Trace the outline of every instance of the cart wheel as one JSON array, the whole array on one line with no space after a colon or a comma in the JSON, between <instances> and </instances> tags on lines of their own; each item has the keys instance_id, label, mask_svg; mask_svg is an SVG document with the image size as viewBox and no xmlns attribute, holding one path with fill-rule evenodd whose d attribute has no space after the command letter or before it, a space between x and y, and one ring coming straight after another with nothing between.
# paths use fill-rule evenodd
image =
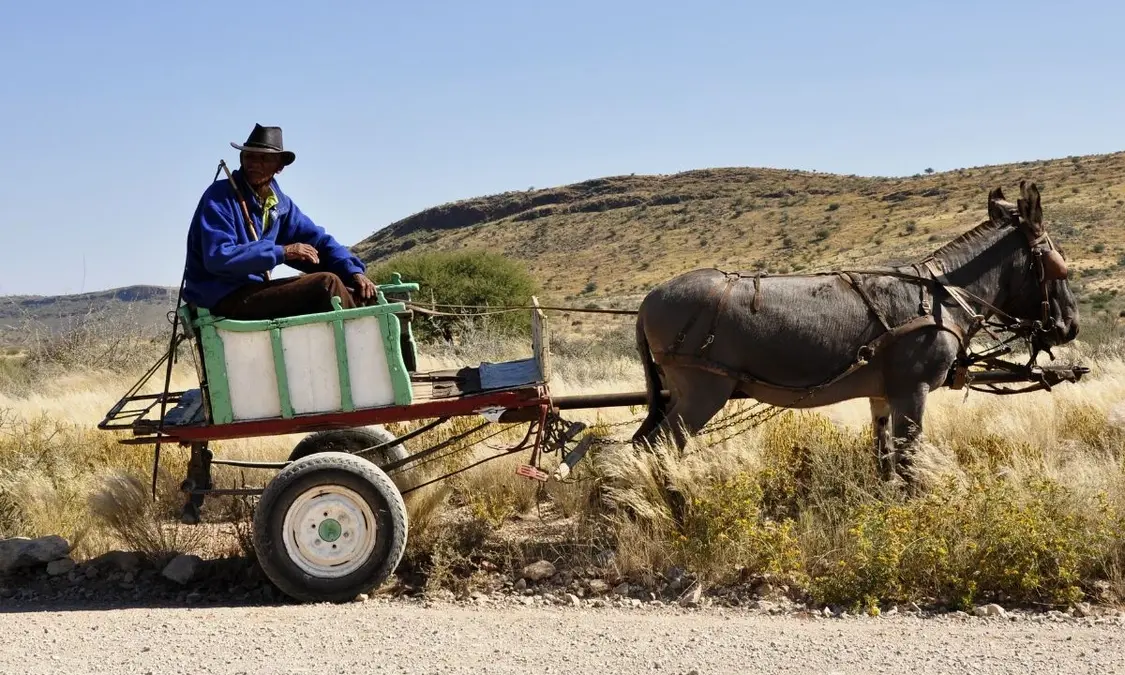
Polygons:
<instances>
[{"instance_id":1,"label":"cart wheel","mask_svg":"<svg viewBox=\"0 0 1125 675\"><path fill-rule=\"evenodd\" d=\"M289 455L288 460L293 461L320 452L335 452L354 453L370 447L394 441L397 437L379 424L365 427L329 430L312 433L301 440ZM403 444L399 443L388 447L372 458L376 466L382 466L407 457L407 452Z\"/></svg>"},{"instance_id":2,"label":"cart wheel","mask_svg":"<svg viewBox=\"0 0 1125 675\"><path fill-rule=\"evenodd\" d=\"M301 459L283 469L267 486L255 511L253 541L259 563L268 578L283 592L296 600L308 602L345 602L380 585L396 569L405 549L408 527L406 510L401 494L384 472L368 460L345 453L327 452Z\"/></svg>"}]
</instances>

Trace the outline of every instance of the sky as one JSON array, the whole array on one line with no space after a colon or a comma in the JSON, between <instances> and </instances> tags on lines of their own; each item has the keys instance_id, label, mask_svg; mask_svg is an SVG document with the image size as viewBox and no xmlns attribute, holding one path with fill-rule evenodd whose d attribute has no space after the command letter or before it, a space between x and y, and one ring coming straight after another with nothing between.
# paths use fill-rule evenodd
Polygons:
<instances>
[{"instance_id":1,"label":"sky","mask_svg":"<svg viewBox=\"0 0 1125 675\"><path fill-rule=\"evenodd\" d=\"M0 295L81 293L135 284L180 285L190 219L221 158L235 168L239 156L229 142L243 142L255 123L280 126L298 160L278 177L281 188L308 214L346 246L422 209L464 198L631 173L657 174L720 166L756 166L882 176L1125 150L1125 40L1121 39L1125 5L1115 2L768 2L549 0L450 2L138 1L0 2Z\"/></svg>"}]
</instances>

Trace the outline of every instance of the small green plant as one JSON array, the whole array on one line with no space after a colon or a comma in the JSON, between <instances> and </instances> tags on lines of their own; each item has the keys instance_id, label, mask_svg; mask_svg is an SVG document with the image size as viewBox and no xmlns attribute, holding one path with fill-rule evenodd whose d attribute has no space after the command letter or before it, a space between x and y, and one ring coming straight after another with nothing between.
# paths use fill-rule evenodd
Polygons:
<instances>
[{"instance_id":1,"label":"small green plant","mask_svg":"<svg viewBox=\"0 0 1125 675\"><path fill-rule=\"evenodd\" d=\"M538 285L523 263L490 250L410 252L396 256L369 270L368 276L378 284L390 283L394 272L400 274L403 281L419 283L420 289L412 299L423 306L431 301L441 305L460 305L492 308L526 306L538 291ZM464 316L436 316L416 317L412 328L420 339L440 338L448 341L472 328L479 329L485 326L502 333L525 334L530 330L530 312L509 312L480 317L466 316L481 311L476 309L439 308L440 311Z\"/></svg>"}]
</instances>

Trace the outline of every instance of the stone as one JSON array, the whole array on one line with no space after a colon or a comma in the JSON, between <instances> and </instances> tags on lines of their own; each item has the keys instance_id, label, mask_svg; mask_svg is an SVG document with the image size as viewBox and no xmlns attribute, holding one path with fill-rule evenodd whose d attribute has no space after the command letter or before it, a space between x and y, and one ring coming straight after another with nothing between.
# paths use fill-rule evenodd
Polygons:
<instances>
[{"instance_id":1,"label":"stone","mask_svg":"<svg viewBox=\"0 0 1125 675\"><path fill-rule=\"evenodd\" d=\"M33 539L20 537L12 538L0 541L0 575L22 568L44 565L61 558L67 557L70 552L70 544L64 539L56 535L52 535Z\"/></svg>"},{"instance_id":2,"label":"stone","mask_svg":"<svg viewBox=\"0 0 1125 675\"><path fill-rule=\"evenodd\" d=\"M537 582L551 577L555 575L556 569L554 565L548 561L541 560L524 567L521 574L521 578Z\"/></svg>"},{"instance_id":3,"label":"stone","mask_svg":"<svg viewBox=\"0 0 1125 675\"><path fill-rule=\"evenodd\" d=\"M576 607L582 607L582 602L576 595L572 594L567 594L566 598L571 606Z\"/></svg>"},{"instance_id":4,"label":"stone","mask_svg":"<svg viewBox=\"0 0 1125 675\"><path fill-rule=\"evenodd\" d=\"M165 567L161 573L164 577L178 584L185 585L194 579L199 570L203 561L199 556L193 555L181 554L172 559Z\"/></svg>"},{"instance_id":5,"label":"stone","mask_svg":"<svg viewBox=\"0 0 1125 675\"><path fill-rule=\"evenodd\" d=\"M603 595L609 591L609 584L600 579L591 579L587 584L591 593L597 595Z\"/></svg>"},{"instance_id":6,"label":"stone","mask_svg":"<svg viewBox=\"0 0 1125 675\"><path fill-rule=\"evenodd\" d=\"M702 588L698 583L692 585L686 593L679 599L679 604L684 607L696 607L700 606L702 598Z\"/></svg>"},{"instance_id":7,"label":"stone","mask_svg":"<svg viewBox=\"0 0 1125 675\"><path fill-rule=\"evenodd\" d=\"M987 605L974 607L973 614L978 617L1005 617L1006 613L1003 608L996 604L989 604Z\"/></svg>"},{"instance_id":8,"label":"stone","mask_svg":"<svg viewBox=\"0 0 1125 675\"><path fill-rule=\"evenodd\" d=\"M124 572L135 572L141 567L141 559L139 555L135 553L115 550L103 554L87 562L86 566L100 569Z\"/></svg>"},{"instance_id":9,"label":"stone","mask_svg":"<svg viewBox=\"0 0 1125 675\"><path fill-rule=\"evenodd\" d=\"M49 576L58 576L65 575L71 572L76 566L74 561L68 557L52 561L47 566L46 571Z\"/></svg>"},{"instance_id":10,"label":"stone","mask_svg":"<svg viewBox=\"0 0 1125 675\"><path fill-rule=\"evenodd\" d=\"M617 586L613 589L613 593L623 597L628 596L630 591L630 587L628 583L623 582Z\"/></svg>"}]
</instances>

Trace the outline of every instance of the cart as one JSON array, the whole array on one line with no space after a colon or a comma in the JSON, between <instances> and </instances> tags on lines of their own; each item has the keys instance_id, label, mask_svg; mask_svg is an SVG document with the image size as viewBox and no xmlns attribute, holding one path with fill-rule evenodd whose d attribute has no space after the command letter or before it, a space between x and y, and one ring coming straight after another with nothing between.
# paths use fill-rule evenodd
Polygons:
<instances>
[{"instance_id":1,"label":"cart","mask_svg":"<svg viewBox=\"0 0 1125 675\"><path fill-rule=\"evenodd\" d=\"M259 495L253 521L253 545L263 571L282 592L299 601L345 602L381 584L396 570L405 550L409 524L403 495L495 459L524 451L529 457L515 472L533 481L565 480L594 441L583 423L565 421L563 410L644 405L646 392L551 397L551 363L547 324L541 305L532 298L530 358L431 372L419 370L412 325L411 293L420 290L417 283L404 283L396 273L390 283L377 286L373 305L344 309L335 297L332 311L264 321L231 320L179 302L172 316L172 337L168 350L108 412L98 428L132 432L121 444L154 445L153 496L162 444L190 447L182 520L197 524L205 497L213 495ZM1000 360L1011 348L1003 345L955 366L946 385L1005 394L1002 384L1030 382L1026 392L1080 379L1089 370L1083 367L1035 367ZM443 457L437 454L491 424L527 424L523 438L513 446L413 486L401 488L391 478L399 473ZM295 434L308 433L283 462L245 461L215 457L208 444L215 440ZM216 488L210 474L213 464L278 471L263 488ZM402 444L454 419L475 417L479 424L410 455ZM189 342L200 386L184 391L170 390L172 367L180 343ZM422 426L398 438L372 425L427 420ZM162 365L166 365L163 391L139 393ZM552 473L543 469L543 456L559 453Z\"/></svg>"},{"instance_id":2,"label":"cart","mask_svg":"<svg viewBox=\"0 0 1125 675\"><path fill-rule=\"evenodd\" d=\"M516 472L535 482L564 478L587 451L589 439L578 439L586 425L563 421L549 394L550 356L545 317L534 297L531 308L532 357L436 372L420 372L411 324L413 315L405 304L419 284L404 283L396 273L391 283L377 286L373 305L344 309L334 297L332 311L263 321L231 320L182 303L175 310L170 350L107 413L98 428L132 432L120 443L154 445L153 491L162 444L190 447L182 521L197 524L205 497L216 495L259 495L253 521L253 545L263 571L280 590L299 601L347 601L381 584L398 566L405 548L409 525L403 495L492 459L526 451L530 458ZM391 476L414 466L490 424L526 423L527 430L519 444L406 490L397 487ZM207 444L215 440L306 433L285 462L240 461L216 457ZM212 465L278 470L265 487L224 489L213 486ZM402 444L456 417L477 417L477 426L409 455ZM182 391L170 391L172 365L180 343L190 343L200 387ZM433 420L398 439L371 424ZM167 365L163 392L139 393L163 365ZM558 452L561 458L552 475L541 467L543 455Z\"/></svg>"}]
</instances>

